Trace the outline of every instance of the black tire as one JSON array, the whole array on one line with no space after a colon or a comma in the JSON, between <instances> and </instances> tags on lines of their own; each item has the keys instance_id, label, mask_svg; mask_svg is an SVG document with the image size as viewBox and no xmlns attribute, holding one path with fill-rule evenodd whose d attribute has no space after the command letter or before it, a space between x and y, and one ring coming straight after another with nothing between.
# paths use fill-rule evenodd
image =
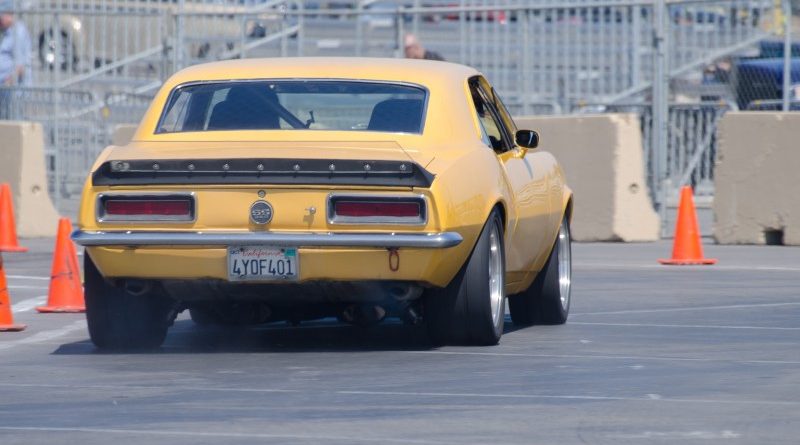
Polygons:
<instances>
[{"instance_id":1,"label":"black tire","mask_svg":"<svg viewBox=\"0 0 800 445\"><path fill-rule=\"evenodd\" d=\"M431 341L437 345L453 344L476 345L494 345L498 343L503 333L505 308L505 260L503 238L503 225L498 211L494 210L490 215L467 262L446 288L427 290L424 301L424 316ZM495 297L494 312L493 307L492 290L492 275L490 264L496 264L500 272L494 274L499 281L499 302ZM496 255L492 255L492 232L495 237ZM491 263L499 258L499 264Z\"/></svg>"},{"instance_id":2,"label":"black tire","mask_svg":"<svg viewBox=\"0 0 800 445\"><path fill-rule=\"evenodd\" d=\"M196 324L202 326L206 326L211 325L220 324L219 320L212 312L208 310L203 308L194 307L189 309L189 314L192 321Z\"/></svg>"},{"instance_id":3,"label":"black tire","mask_svg":"<svg viewBox=\"0 0 800 445\"><path fill-rule=\"evenodd\" d=\"M51 29L41 32L38 39L39 53L39 59L42 65L52 71L55 67L57 58L60 63L58 68L62 71L77 71L79 59L76 46L68 32L63 29L58 30L51 28ZM56 41L55 37L58 32L59 37L60 47L55 49ZM54 57L50 61L49 57Z\"/></svg>"},{"instance_id":4,"label":"black tire","mask_svg":"<svg viewBox=\"0 0 800 445\"><path fill-rule=\"evenodd\" d=\"M525 326L536 324L562 324L566 322L568 317L571 299L571 238L568 218L564 217L561 224L558 235L547 261L531 285L526 291L509 297L508 301L511 318L514 324ZM565 288L561 286L561 276L559 266L561 259L561 268L567 271L565 295L561 295Z\"/></svg>"},{"instance_id":5,"label":"black tire","mask_svg":"<svg viewBox=\"0 0 800 445\"><path fill-rule=\"evenodd\" d=\"M127 292L123 288L114 286L106 281L99 272L89 255L84 253L84 269L86 316L90 337L95 346L102 349L147 349L159 347L163 343L174 312L175 302L169 298L151 293L140 295L133 295Z\"/></svg>"}]
</instances>

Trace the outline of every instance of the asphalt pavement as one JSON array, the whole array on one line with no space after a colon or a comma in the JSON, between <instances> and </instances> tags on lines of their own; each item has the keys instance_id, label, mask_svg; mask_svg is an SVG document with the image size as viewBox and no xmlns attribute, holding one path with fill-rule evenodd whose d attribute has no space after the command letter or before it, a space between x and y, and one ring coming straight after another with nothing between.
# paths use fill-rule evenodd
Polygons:
<instances>
[{"instance_id":1,"label":"asphalt pavement","mask_svg":"<svg viewBox=\"0 0 800 445\"><path fill-rule=\"evenodd\" d=\"M379 443L442 444L672 444L676 443L797 444L800 431L800 247L706 246L707 256L719 258L719 265L698 267L660 266L655 259L669 255L670 244L574 244L573 310L567 325L515 328L508 319L500 346L431 348L422 327L390 322L366 330L323 320L293 328L283 324L234 329L197 327L183 314L171 330L161 351L143 353L100 353L90 344L82 314L37 314L33 307L45 301L53 239L23 240L32 252L4 255L16 320L29 326L21 333L0 333L0 444L172 444L267 443L336 444Z\"/></svg>"}]
</instances>

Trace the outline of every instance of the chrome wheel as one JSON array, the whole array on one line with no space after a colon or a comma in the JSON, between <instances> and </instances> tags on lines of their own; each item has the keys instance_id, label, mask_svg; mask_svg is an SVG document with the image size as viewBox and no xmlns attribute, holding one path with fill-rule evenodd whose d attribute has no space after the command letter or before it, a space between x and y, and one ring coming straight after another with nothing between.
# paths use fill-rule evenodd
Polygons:
<instances>
[{"instance_id":1,"label":"chrome wheel","mask_svg":"<svg viewBox=\"0 0 800 445\"><path fill-rule=\"evenodd\" d=\"M430 337L434 345L453 344L489 346L497 344L502 336L504 328L506 299L505 290L505 259L502 221L498 210L493 210L479 236L471 254L462 268L445 288L435 288L427 290L423 302L424 315Z\"/></svg>"},{"instance_id":2,"label":"chrome wheel","mask_svg":"<svg viewBox=\"0 0 800 445\"><path fill-rule=\"evenodd\" d=\"M503 259L501 241L498 227L494 226L490 232L489 243L490 252L489 265L489 293L492 317L492 321L496 327L504 316L504 284Z\"/></svg>"},{"instance_id":3,"label":"chrome wheel","mask_svg":"<svg viewBox=\"0 0 800 445\"><path fill-rule=\"evenodd\" d=\"M558 266L559 288L561 306L565 311L569 308L571 288L571 242L570 233L567 220L565 219L560 226L558 238Z\"/></svg>"}]
</instances>

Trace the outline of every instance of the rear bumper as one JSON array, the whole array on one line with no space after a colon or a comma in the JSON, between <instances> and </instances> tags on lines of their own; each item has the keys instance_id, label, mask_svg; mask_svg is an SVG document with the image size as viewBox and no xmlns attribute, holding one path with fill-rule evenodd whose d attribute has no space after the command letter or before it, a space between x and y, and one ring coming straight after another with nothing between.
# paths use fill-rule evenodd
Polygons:
<instances>
[{"instance_id":1,"label":"rear bumper","mask_svg":"<svg viewBox=\"0 0 800 445\"><path fill-rule=\"evenodd\" d=\"M73 240L84 246L102 275L107 278L134 278L156 280L228 280L228 247L262 245L298 247L299 274L298 282L323 281L403 281L441 287L449 283L469 253L470 248L458 232L425 234L358 233L190 232L129 231L78 231L73 233ZM398 255L394 262L396 269L390 266L391 255ZM387 249L398 250L391 253Z\"/></svg>"},{"instance_id":2,"label":"rear bumper","mask_svg":"<svg viewBox=\"0 0 800 445\"><path fill-rule=\"evenodd\" d=\"M169 232L147 231L84 231L78 230L72 233L72 240L82 246L90 247L101 246L210 246L255 245L310 247L355 247L437 249L457 246L464 240L458 232L407 234L389 233L298 233L276 232Z\"/></svg>"}]
</instances>

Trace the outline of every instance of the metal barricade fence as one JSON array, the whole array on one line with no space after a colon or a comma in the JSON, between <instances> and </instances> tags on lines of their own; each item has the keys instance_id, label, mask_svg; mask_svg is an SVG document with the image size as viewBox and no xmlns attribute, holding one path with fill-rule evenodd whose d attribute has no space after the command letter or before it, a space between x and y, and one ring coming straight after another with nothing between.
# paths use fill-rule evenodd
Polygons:
<instances>
[{"instance_id":1,"label":"metal barricade fence","mask_svg":"<svg viewBox=\"0 0 800 445\"><path fill-rule=\"evenodd\" d=\"M155 79L164 80L168 68L162 63L166 40L168 10L164 8L162 2L152 1L121 2L98 0L45 0L37 3L24 3L18 14L29 30L34 48L34 81L39 85L54 86L59 89L80 88L82 83L91 82L93 88L135 87Z\"/></svg>"},{"instance_id":2,"label":"metal barricade fence","mask_svg":"<svg viewBox=\"0 0 800 445\"><path fill-rule=\"evenodd\" d=\"M173 65L176 70L186 66L209 61L251 57L282 57L302 54L303 38L303 2L292 0L272 0L241 2L244 4L232 4L190 1L184 0L175 8L171 17L171 39L174 43Z\"/></svg>"},{"instance_id":3,"label":"metal barricade fence","mask_svg":"<svg viewBox=\"0 0 800 445\"><path fill-rule=\"evenodd\" d=\"M161 0L44 0L37 2L19 0L17 14L30 31L36 54L37 83L56 84L61 88L68 88L88 81L110 83L115 82L126 88L139 87L155 80L164 80L167 75L182 67L206 61L246 57L249 50L271 47L260 55L284 56L298 53L299 44L289 42L302 33L302 3L292 0L271 0L239 2L221 2L217 0L176 0L169 2Z\"/></svg>"},{"instance_id":4,"label":"metal barricade fence","mask_svg":"<svg viewBox=\"0 0 800 445\"><path fill-rule=\"evenodd\" d=\"M738 67L724 76L724 61L732 66L766 37L778 37L787 25L775 0L465 0L339 0L335 2L308 2L293 0L17 0L17 13L30 29L34 45L34 79L39 87L21 93L33 102L19 110L19 118L41 120L49 129L48 149L54 156L57 199L74 199L73 184L80 183L93 158L109 140L113 124L138 122L150 97L168 75L185 66L212 60L272 56L336 56L403 57L406 34L413 33L426 48L449 61L475 66L490 79L514 114L556 114L575 111L574 103L598 104L603 111L634 109L641 116L648 175L655 204L663 209L666 196L683 181L705 186L713 179L714 127L726 108L715 105L723 102L733 104L752 99L764 109L777 97L760 95L756 82L740 76ZM87 156L79 157L74 150L83 150ZM90 121L92 129L82 129Z\"/></svg>"},{"instance_id":5,"label":"metal barricade fence","mask_svg":"<svg viewBox=\"0 0 800 445\"><path fill-rule=\"evenodd\" d=\"M63 90L41 87L11 88L0 88L0 112L6 119L36 121L43 125L45 140L45 152L50 192L54 198L79 194L87 171L86 166L91 164L99 153L98 147L109 142L92 93L83 91ZM54 113L53 104L58 104L58 112Z\"/></svg>"},{"instance_id":6,"label":"metal barricade fence","mask_svg":"<svg viewBox=\"0 0 800 445\"><path fill-rule=\"evenodd\" d=\"M306 17L304 55L401 57L403 52L403 39L408 32L416 35L426 48L453 62L474 66L488 76L504 97L517 99L520 113L530 113L530 105L537 102L555 102L564 110L575 102L611 103L649 94L655 72L656 0L575 0L555 2L543 0L408 0L403 2L349 1L336 1L337 9L307 9L300 14ZM769 28L775 6L773 0L669 0L665 7L666 26L661 39L670 41L666 49L668 76L676 77L700 70L712 61L748 47L771 33Z\"/></svg>"},{"instance_id":7,"label":"metal barricade fence","mask_svg":"<svg viewBox=\"0 0 800 445\"><path fill-rule=\"evenodd\" d=\"M33 86L0 91L0 117L39 121L45 128L51 195L62 212L73 213L87 171L100 151L111 142L111 134L117 124L138 123L156 90L171 73L190 64L255 55L264 56L298 55L302 46L302 17L287 16L286 11L302 11L302 5L295 1L273 0L252 0L232 2L213 0L48 0L35 1L17 0L14 12L29 32L33 49L32 74Z\"/></svg>"}]
</instances>

